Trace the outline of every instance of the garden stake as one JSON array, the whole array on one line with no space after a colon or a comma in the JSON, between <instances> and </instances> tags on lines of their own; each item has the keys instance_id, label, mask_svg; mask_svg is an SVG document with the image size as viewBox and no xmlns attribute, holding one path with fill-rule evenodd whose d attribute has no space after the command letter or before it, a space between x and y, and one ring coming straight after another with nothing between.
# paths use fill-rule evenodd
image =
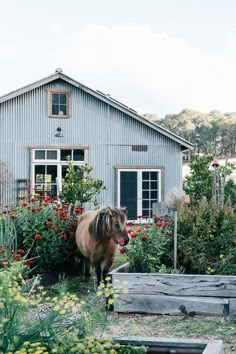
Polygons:
<instances>
[{"instance_id":1,"label":"garden stake","mask_svg":"<svg viewBox=\"0 0 236 354\"><path fill-rule=\"evenodd\" d=\"M177 268L177 212L175 209L174 214L174 269L176 272Z\"/></svg>"}]
</instances>

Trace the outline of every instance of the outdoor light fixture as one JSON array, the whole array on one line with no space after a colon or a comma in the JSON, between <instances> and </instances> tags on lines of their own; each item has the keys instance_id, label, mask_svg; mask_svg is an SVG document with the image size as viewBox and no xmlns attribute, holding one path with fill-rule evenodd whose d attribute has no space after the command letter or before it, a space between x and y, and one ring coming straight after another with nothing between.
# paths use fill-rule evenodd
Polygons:
<instances>
[{"instance_id":1,"label":"outdoor light fixture","mask_svg":"<svg viewBox=\"0 0 236 354\"><path fill-rule=\"evenodd\" d=\"M57 134L56 132L55 137L63 137L63 134L61 132L61 127L58 127L57 130Z\"/></svg>"}]
</instances>

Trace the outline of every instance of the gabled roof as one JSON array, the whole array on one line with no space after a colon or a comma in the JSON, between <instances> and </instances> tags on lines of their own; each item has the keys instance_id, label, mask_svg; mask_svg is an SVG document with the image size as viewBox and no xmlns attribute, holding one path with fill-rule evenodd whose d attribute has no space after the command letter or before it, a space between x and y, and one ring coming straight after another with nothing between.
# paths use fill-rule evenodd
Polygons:
<instances>
[{"instance_id":1,"label":"gabled roof","mask_svg":"<svg viewBox=\"0 0 236 354\"><path fill-rule=\"evenodd\" d=\"M102 101L130 116L153 129L158 132L180 144L183 150L189 149L193 149L193 144L192 144L186 140L170 131L148 120L134 110L114 99L109 95L105 94L100 91L92 89L86 86L64 74L60 68L56 69L55 73L47 77L16 90L9 93L0 97L0 104L39 87L46 84L56 80L61 79L93 96Z\"/></svg>"}]
</instances>

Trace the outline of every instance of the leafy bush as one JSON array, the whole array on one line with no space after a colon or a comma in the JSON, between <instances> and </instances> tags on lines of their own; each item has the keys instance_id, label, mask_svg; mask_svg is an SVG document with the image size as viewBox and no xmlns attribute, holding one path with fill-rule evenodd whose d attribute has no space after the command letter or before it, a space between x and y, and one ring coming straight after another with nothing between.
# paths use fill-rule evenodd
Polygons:
<instances>
[{"instance_id":1,"label":"leafy bush","mask_svg":"<svg viewBox=\"0 0 236 354\"><path fill-rule=\"evenodd\" d=\"M71 203L73 206L77 205L82 206L84 203L92 201L92 202L96 203L96 195L105 189L103 181L92 178L91 173L93 169L92 167L87 165L75 166L72 160L68 160L68 166L66 175L62 182L62 188L61 197L63 201Z\"/></svg>"},{"instance_id":2,"label":"leafy bush","mask_svg":"<svg viewBox=\"0 0 236 354\"><path fill-rule=\"evenodd\" d=\"M36 270L38 273L63 270L67 262L71 261L72 256L77 249L74 238L77 224L77 216L83 211L79 208L72 209L68 203L62 204L56 198L52 199L46 195L29 194L29 197L21 196L21 202L15 209L9 213L9 217L14 216L14 221L17 232L18 242L18 247L29 251L29 257L34 258L34 262L33 266L37 266Z\"/></svg>"},{"instance_id":3,"label":"leafy bush","mask_svg":"<svg viewBox=\"0 0 236 354\"><path fill-rule=\"evenodd\" d=\"M213 158L213 156L205 156L193 155L189 162L190 171L190 175L185 178L184 185L184 189L186 194L190 195L191 202L196 205L197 205L204 196L208 202L212 199L212 192L213 174L214 172L210 169ZM222 183L223 179L230 175L235 169L235 165L231 163L227 163L227 166L219 166L217 169L217 187L219 195L222 193L222 188L224 189L224 200L226 203L229 199L233 203L235 203L236 195L236 183L232 179L228 179L225 183L224 188L223 188Z\"/></svg>"},{"instance_id":4,"label":"leafy bush","mask_svg":"<svg viewBox=\"0 0 236 354\"><path fill-rule=\"evenodd\" d=\"M168 219L161 221L159 217L159 220L151 224L146 224L132 230L133 229L128 230L129 234L130 232L131 239L128 245L120 249L120 252L127 254L130 267L130 271L135 272L155 272L167 270L163 263L166 258L170 258L167 251L168 247L167 245L169 241L167 236L169 227L172 223Z\"/></svg>"},{"instance_id":5,"label":"leafy bush","mask_svg":"<svg viewBox=\"0 0 236 354\"><path fill-rule=\"evenodd\" d=\"M236 215L229 205L220 206L213 202L201 201L198 206L191 207L187 207L181 210L178 217L178 259L179 265L185 268L187 273L202 274L236 274Z\"/></svg>"}]
</instances>

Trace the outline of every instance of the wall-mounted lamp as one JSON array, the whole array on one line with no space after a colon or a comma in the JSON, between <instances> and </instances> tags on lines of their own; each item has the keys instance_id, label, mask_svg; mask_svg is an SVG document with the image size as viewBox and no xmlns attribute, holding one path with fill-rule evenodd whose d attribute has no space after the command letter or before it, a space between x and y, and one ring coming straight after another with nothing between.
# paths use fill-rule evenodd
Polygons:
<instances>
[{"instance_id":1,"label":"wall-mounted lamp","mask_svg":"<svg viewBox=\"0 0 236 354\"><path fill-rule=\"evenodd\" d=\"M64 137L62 133L61 134L61 129L59 126L57 129L57 133L53 136L58 137Z\"/></svg>"}]
</instances>

